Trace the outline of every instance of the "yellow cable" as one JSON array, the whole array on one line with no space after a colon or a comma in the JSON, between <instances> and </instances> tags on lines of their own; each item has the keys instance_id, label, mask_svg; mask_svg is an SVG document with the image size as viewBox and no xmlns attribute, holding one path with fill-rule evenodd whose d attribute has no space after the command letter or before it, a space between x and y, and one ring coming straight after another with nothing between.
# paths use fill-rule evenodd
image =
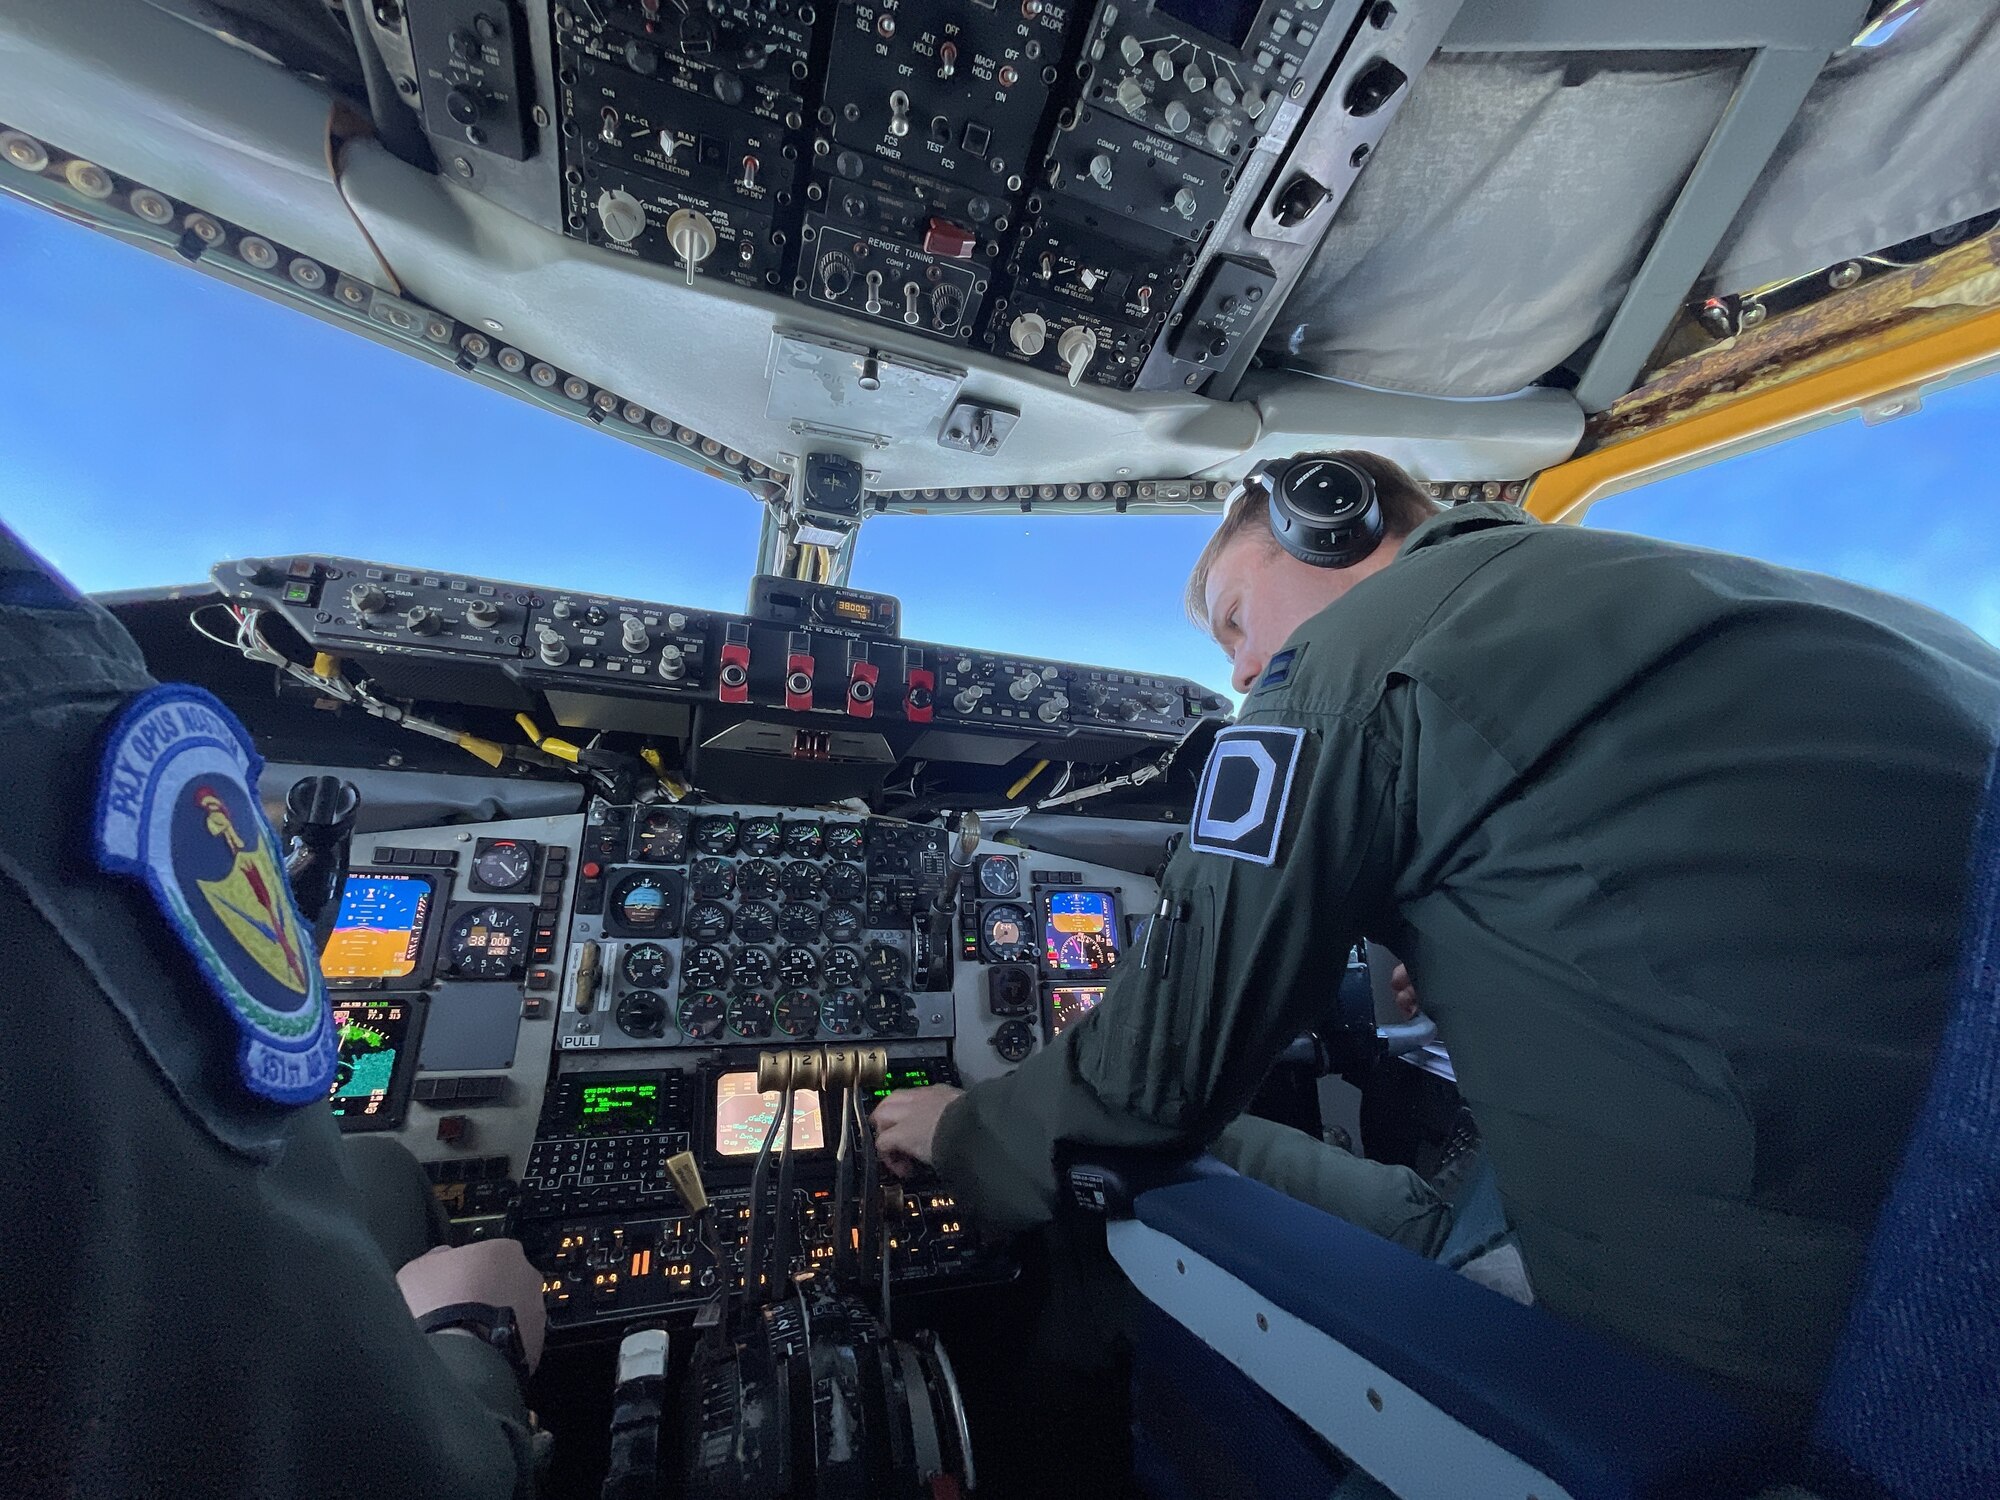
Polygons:
<instances>
[{"instance_id":1,"label":"yellow cable","mask_svg":"<svg viewBox=\"0 0 2000 1500\"><path fill-rule=\"evenodd\" d=\"M542 733L532 718L524 712L515 714L515 721L522 729L527 736L531 743L539 747L543 739Z\"/></svg>"},{"instance_id":2,"label":"yellow cable","mask_svg":"<svg viewBox=\"0 0 2000 1500\"><path fill-rule=\"evenodd\" d=\"M324 651L315 654L313 669L314 675L326 679L331 679L338 675L340 659Z\"/></svg>"},{"instance_id":3,"label":"yellow cable","mask_svg":"<svg viewBox=\"0 0 2000 1500\"><path fill-rule=\"evenodd\" d=\"M1010 801L1020 795L1050 764L1049 760L1041 759L1030 770L1008 789L1006 796Z\"/></svg>"}]
</instances>

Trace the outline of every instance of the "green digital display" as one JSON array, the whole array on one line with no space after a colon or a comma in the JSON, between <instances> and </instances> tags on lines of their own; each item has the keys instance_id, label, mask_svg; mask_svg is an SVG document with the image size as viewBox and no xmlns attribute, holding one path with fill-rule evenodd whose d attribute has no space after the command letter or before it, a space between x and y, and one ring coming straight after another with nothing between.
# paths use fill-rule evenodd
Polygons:
<instances>
[{"instance_id":1,"label":"green digital display","mask_svg":"<svg viewBox=\"0 0 2000 1500\"><path fill-rule=\"evenodd\" d=\"M579 1125L585 1133L607 1133L651 1128L657 1124L659 1084L654 1082L588 1084L582 1088Z\"/></svg>"},{"instance_id":2,"label":"green digital display","mask_svg":"<svg viewBox=\"0 0 2000 1500\"><path fill-rule=\"evenodd\" d=\"M937 1082L927 1065L917 1064L887 1069L883 1085L871 1090L871 1096L879 1100L898 1090L931 1086Z\"/></svg>"}]
</instances>

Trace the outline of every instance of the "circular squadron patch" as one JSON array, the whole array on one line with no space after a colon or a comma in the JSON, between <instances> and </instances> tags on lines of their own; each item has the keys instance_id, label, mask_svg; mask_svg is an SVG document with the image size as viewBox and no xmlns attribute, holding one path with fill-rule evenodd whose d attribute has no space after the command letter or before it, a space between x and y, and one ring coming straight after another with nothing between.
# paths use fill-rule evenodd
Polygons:
<instances>
[{"instance_id":1,"label":"circular squadron patch","mask_svg":"<svg viewBox=\"0 0 2000 1500\"><path fill-rule=\"evenodd\" d=\"M143 881L240 1031L239 1071L249 1090L281 1104L323 1101L332 1084L338 1050L329 1007L309 933L293 902L273 833L252 790L262 765L242 727L215 697L192 686L173 684L153 688L130 703L110 732L101 766L95 841L100 867Z\"/></svg>"}]
</instances>

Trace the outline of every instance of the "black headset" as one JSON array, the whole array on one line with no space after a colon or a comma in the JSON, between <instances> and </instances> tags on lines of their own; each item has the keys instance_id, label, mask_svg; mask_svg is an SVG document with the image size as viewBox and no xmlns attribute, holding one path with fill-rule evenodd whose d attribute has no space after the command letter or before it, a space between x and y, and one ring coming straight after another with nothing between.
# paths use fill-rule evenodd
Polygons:
<instances>
[{"instance_id":1,"label":"black headset","mask_svg":"<svg viewBox=\"0 0 2000 1500\"><path fill-rule=\"evenodd\" d=\"M1373 553L1385 537L1386 525L1373 476L1340 458L1311 454L1259 464L1246 476L1245 485L1260 485L1267 491L1271 531L1281 547L1298 560L1314 567L1341 568L1358 563Z\"/></svg>"}]
</instances>

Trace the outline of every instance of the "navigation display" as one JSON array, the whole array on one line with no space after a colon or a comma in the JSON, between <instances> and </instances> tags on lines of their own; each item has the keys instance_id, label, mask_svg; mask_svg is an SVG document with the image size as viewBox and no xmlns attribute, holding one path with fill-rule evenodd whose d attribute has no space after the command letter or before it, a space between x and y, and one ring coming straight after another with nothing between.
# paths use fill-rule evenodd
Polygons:
<instances>
[{"instance_id":1,"label":"navigation display","mask_svg":"<svg viewBox=\"0 0 2000 1500\"><path fill-rule=\"evenodd\" d=\"M336 1074L330 1097L333 1112L345 1129L388 1128L396 1123L402 1113L396 1091L398 1069L409 1050L410 1006L403 1001L334 1001L333 1016L338 1048Z\"/></svg>"},{"instance_id":2,"label":"navigation display","mask_svg":"<svg viewBox=\"0 0 2000 1500\"><path fill-rule=\"evenodd\" d=\"M391 981L409 977L416 969L433 902L432 883L424 877L397 873L355 873L347 875L334 927L321 958L322 972L329 981L350 980Z\"/></svg>"},{"instance_id":3,"label":"navigation display","mask_svg":"<svg viewBox=\"0 0 2000 1500\"><path fill-rule=\"evenodd\" d=\"M728 1158L758 1155L781 1100L780 1091L758 1092L754 1069L721 1074L716 1081L716 1117L714 1147L717 1156ZM800 1151L819 1150L827 1144L818 1093L812 1090L798 1090L793 1100L793 1150ZM774 1144L774 1152L782 1147L782 1132Z\"/></svg>"},{"instance_id":4,"label":"navigation display","mask_svg":"<svg viewBox=\"0 0 2000 1500\"><path fill-rule=\"evenodd\" d=\"M1054 988L1050 993L1050 1035L1052 1040L1097 1006L1106 991L1104 986Z\"/></svg>"},{"instance_id":5,"label":"navigation display","mask_svg":"<svg viewBox=\"0 0 2000 1500\"><path fill-rule=\"evenodd\" d=\"M1045 899L1043 944L1047 969L1066 972L1097 972L1115 967L1118 957L1117 916L1115 896L1105 891L1050 892Z\"/></svg>"}]
</instances>

